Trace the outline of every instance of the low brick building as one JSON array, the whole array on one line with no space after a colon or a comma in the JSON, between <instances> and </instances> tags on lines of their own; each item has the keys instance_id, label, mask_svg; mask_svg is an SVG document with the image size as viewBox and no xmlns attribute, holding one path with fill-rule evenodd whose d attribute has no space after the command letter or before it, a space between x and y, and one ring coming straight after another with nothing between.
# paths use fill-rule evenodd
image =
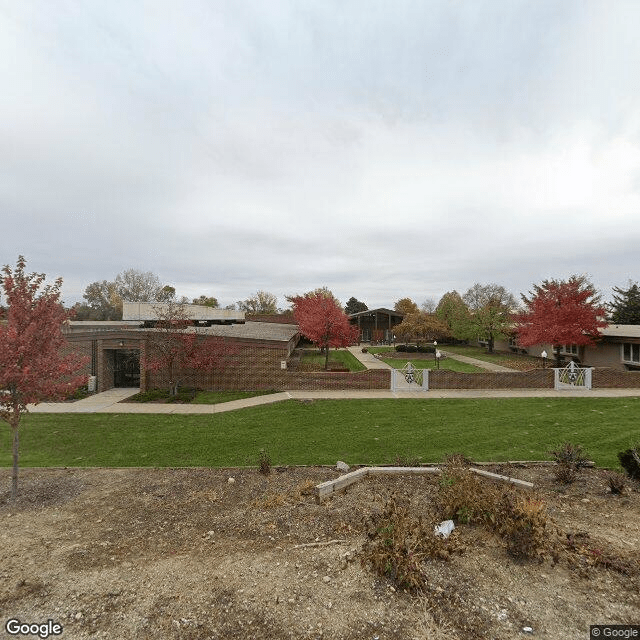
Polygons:
<instances>
[{"instance_id":1,"label":"low brick building","mask_svg":"<svg viewBox=\"0 0 640 640\"><path fill-rule=\"evenodd\" d=\"M203 340L222 340L228 347L228 353L222 358L219 366L207 371L190 370L182 371L179 376L180 386L211 390L230 390L345 389L384 389L390 386L390 371L334 372L321 372L300 371L291 366L291 355L301 337L297 325L277 322L247 322L243 324L190 328ZM97 392L116 387L138 387L142 390L165 387L169 384L163 371L149 371L140 366L148 342L154 329L140 327L140 323L112 322L70 322L66 329L69 350L89 357L84 373L95 378Z\"/></svg>"},{"instance_id":2,"label":"low brick building","mask_svg":"<svg viewBox=\"0 0 640 640\"><path fill-rule=\"evenodd\" d=\"M402 322L404 315L396 311L385 308L378 308L348 315L351 324L358 327L360 334L359 338L361 342L381 343L390 344L396 340L393 331L394 327Z\"/></svg>"}]
</instances>

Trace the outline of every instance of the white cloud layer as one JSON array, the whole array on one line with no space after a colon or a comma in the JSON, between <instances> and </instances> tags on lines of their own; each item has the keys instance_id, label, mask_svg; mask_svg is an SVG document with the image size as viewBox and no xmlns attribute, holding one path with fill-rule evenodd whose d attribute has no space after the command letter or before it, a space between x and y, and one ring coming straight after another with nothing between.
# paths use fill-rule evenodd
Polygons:
<instances>
[{"instance_id":1,"label":"white cloud layer","mask_svg":"<svg viewBox=\"0 0 640 640\"><path fill-rule=\"evenodd\" d=\"M30 268L64 278L66 299L79 300L86 286L130 268L152 270L186 296L214 295L226 305L264 288L280 297L326 285L343 301L353 295L372 306L388 306L401 297L436 298L454 288L462 292L475 282L498 282L518 295L543 279L587 272L607 298L612 288L640 278L637 259L640 236L640 43L640 5L633 0L610 3L574 1L401 2L397 3L261 1L197 2L22 2L0 2L0 167L0 262L14 264L18 254L26 255Z\"/></svg>"}]
</instances>

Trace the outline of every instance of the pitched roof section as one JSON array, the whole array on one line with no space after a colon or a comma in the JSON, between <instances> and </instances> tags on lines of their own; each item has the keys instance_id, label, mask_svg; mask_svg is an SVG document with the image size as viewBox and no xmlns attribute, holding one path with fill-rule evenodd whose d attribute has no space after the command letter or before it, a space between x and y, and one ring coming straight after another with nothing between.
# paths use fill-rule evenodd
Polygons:
<instances>
[{"instance_id":1,"label":"pitched roof section","mask_svg":"<svg viewBox=\"0 0 640 640\"><path fill-rule=\"evenodd\" d=\"M621 325L609 324L607 327L600 329L601 335L607 337L615 337L622 338L626 337L631 338L640 338L640 325Z\"/></svg>"}]
</instances>

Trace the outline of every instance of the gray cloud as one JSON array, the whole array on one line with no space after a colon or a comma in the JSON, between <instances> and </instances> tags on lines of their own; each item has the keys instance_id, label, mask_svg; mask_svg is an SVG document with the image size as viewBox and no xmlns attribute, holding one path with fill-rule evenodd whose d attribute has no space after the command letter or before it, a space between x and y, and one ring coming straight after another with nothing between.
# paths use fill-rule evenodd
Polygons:
<instances>
[{"instance_id":1,"label":"gray cloud","mask_svg":"<svg viewBox=\"0 0 640 640\"><path fill-rule=\"evenodd\" d=\"M7 264L23 253L35 270L65 277L65 297L79 300L86 285L132 267L152 271L187 295L213 294L227 304L264 288L280 297L326 284L343 300L353 295L372 305L388 305L407 294L419 301L481 281L501 283L517 294L544 278L588 272L608 296L610 287L639 277L636 258L640 229L640 89L635 72L640 62L640 42L636 36L640 7L631 0L605 5L593 2L402 2L393 6L360 2L301 3L295 2L133 2L122 5L99 1L59 6L27 0L0 7L0 82L0 209L3 223L0 257Z\"/></svg>"}]
</instances>

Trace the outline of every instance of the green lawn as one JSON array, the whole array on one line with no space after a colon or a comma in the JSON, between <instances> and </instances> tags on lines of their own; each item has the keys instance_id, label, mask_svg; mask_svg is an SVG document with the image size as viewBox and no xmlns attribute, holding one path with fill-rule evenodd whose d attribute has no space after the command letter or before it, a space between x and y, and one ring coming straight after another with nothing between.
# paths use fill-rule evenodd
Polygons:
<instances>
[{"instance_id":1,"label":"green lawn","mask_svg":"<svg viewBox=\"0 0 640 640\"><path fill-rule=\"evenodd\" d=\"M548 459L547 450L565 440L583 445L589 456L600 466L617 467L617 453L640 439L637 413L640 409L640 398L566 398L550 399L527 398L523 399L439 399L314 401L309 403L290 401L214 415L54 414L34 414L26 416L21 431L21 466L212 466L217 467L255 465L260 449L266 449L275 465L333 464L340 459L352 464L392 463L397 455L416 457L426 462L439 460L453 452L460 452L476 460ZM0 466L11 466L10 431L5 427L0 430Z\"/></svg>"},{"instance_id":2,"label":"green lawn","mask_svg":"<svg viewBox=\"0 0 640 640\"><path fill-rule=\"evenodd\" d=\"M353 372L362 371L366 370L365 366L347 350L331 350L329 354L329 363L337 366L341 368L346 368ZM307 351L303 353L301 361L304 363L315 363L319 368L323 369L325 364L325 355L317 351L313 352Z\"/></svg>"},{"instance_id":3,"label":"green lawn","mask_svg":"<svg viewBox=\"0 0 640 640\"><path fill-rule=\"evenodd\" d=\"M489 354L486 348L461 345L443 345L441 350L447 351L453 354L457 354L481 360L508 367L513 366L514 362L521 362L525 368L536 368L541 366L539 359L531 356L513 353L497 353Z\"/></svg>"},{"instance_id":4,"label":"green lawn","mask_svg":"<svg viewBox=\"0 0 640 640\"><path fill-rule=\"evenodd\" d=\"M181 388L176 396L170 398L168 390L164 389L155 389L145 392L141 392L127 398L127 402L138 402L142 403L162 401L176 401L181 403L196 404L216 404L241 399L274 393L274 391L265 390L263 391L197 391L190 389L185 389Z\"/></svg>"},{"instance_id":5,"label":"green lawn","mask_svg":"<svg viewBox=\"0 0 640 640\"><path fill-rule=\"evenodd\" d=\"M434 369L438 367L434 359L422 360L413 360L398 358L385 358L384 354L390 352L395 352L394 347L372 347L368 349L371 353L383 354L382 361L394 368L399 369L403 367L410 361L415 368L422 369ZM471 373L483 371L481 368L449 358L445 358L440 361L440 369Z\"/></svg>"},{"instance_id":6,"label":"green lawn","mask_svg":"<svg viewBox=\"0 0 640 640\"><path fill-rule=\"evenodd\" d=\"M382 358L382 361L394 368L398 369L403 368L409 361L416 369L434 369L438 368L435 360L419 360L415 359L409 360L402 359ZM481 368L449 358L445 358L440 361L439 369L471 373L483 371Z\"/></svg>"}]
</instances>

